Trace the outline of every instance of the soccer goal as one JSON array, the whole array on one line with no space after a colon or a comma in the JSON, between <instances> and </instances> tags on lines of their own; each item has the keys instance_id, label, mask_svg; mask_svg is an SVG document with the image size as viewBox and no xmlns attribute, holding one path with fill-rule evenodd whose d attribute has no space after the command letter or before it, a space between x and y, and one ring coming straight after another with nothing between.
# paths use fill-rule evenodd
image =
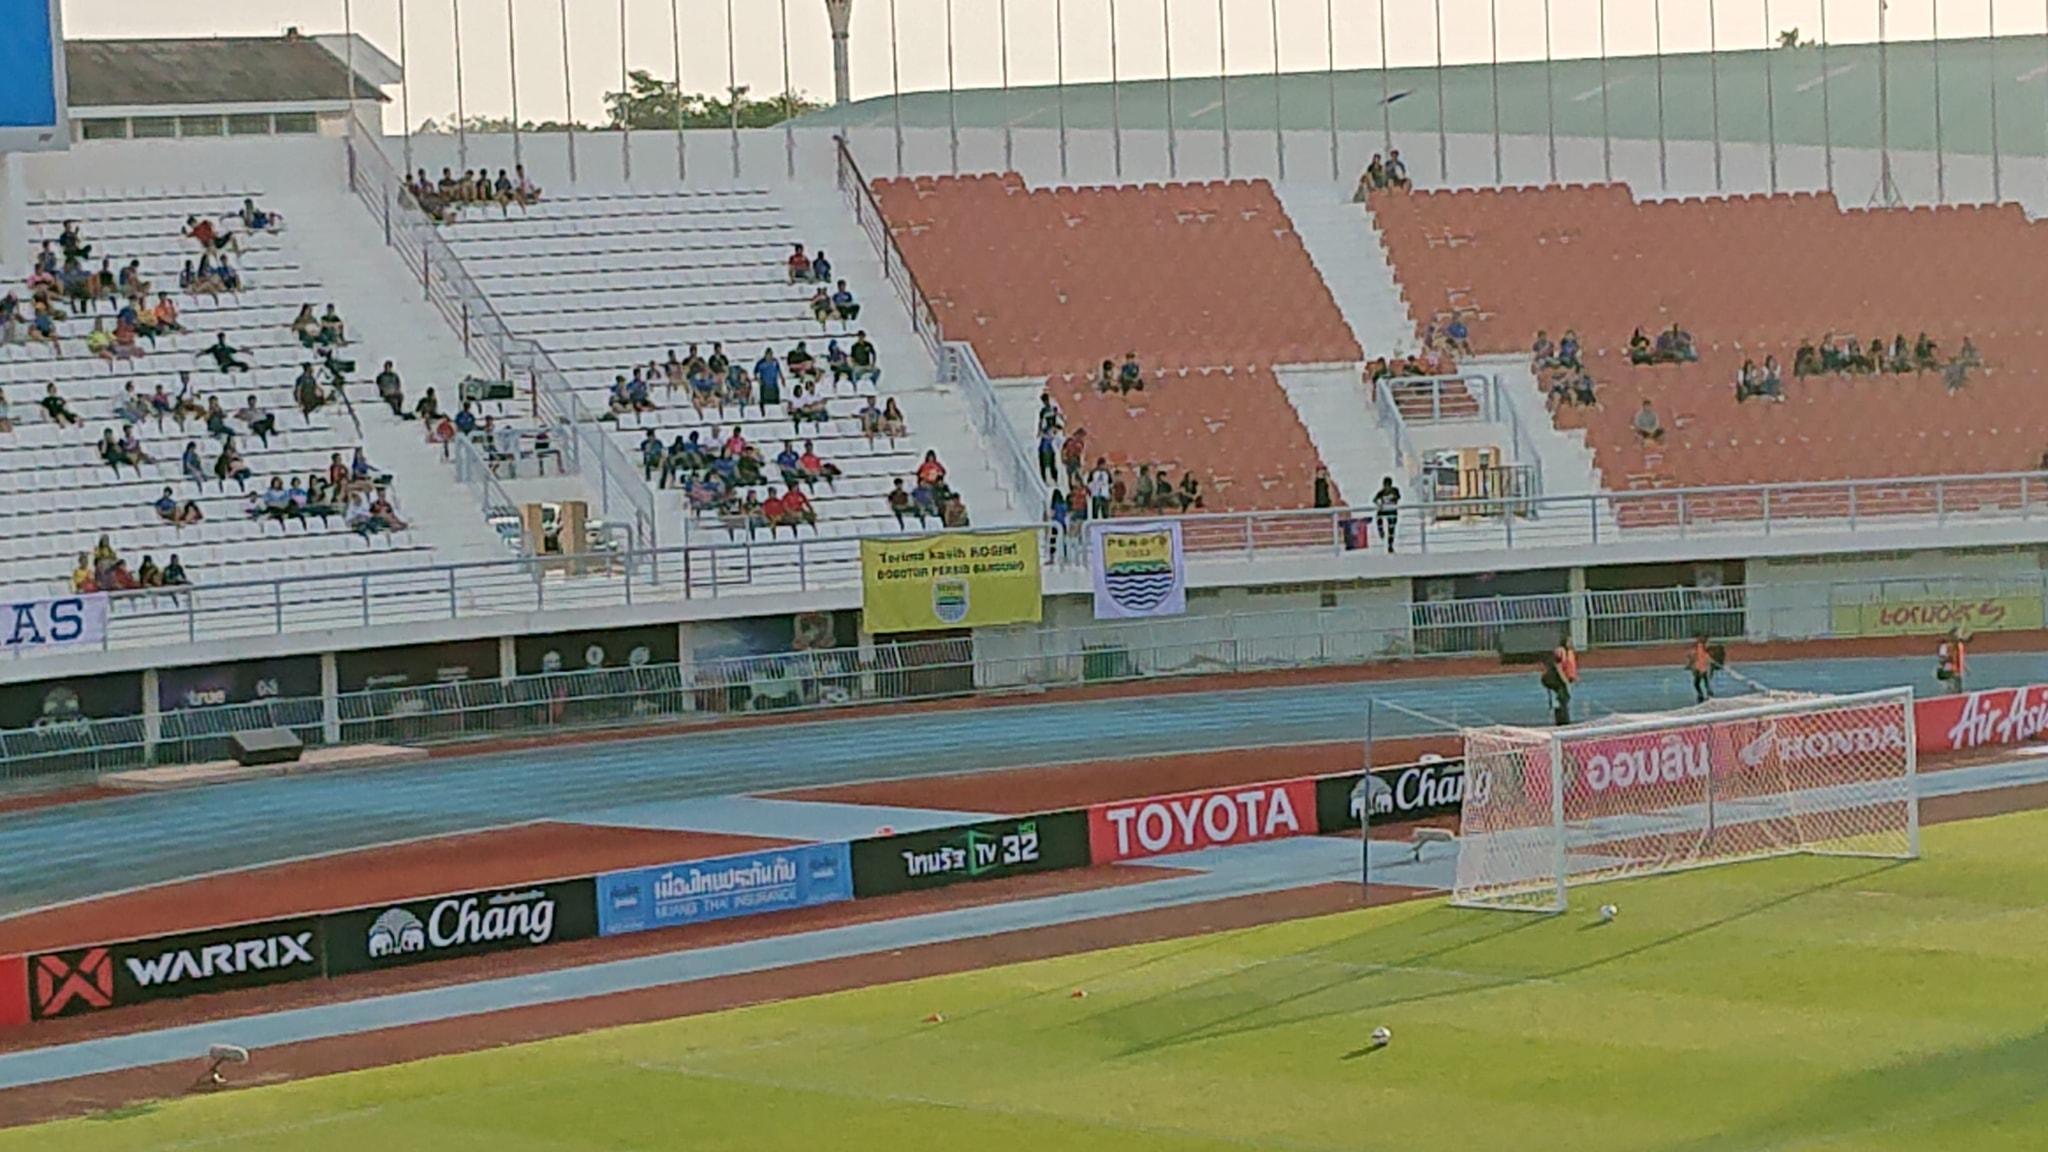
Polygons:
<instances>
[{"instance_id":1,"label":"soccer goal","mask_svg":"<svg viewBox=\"0 0 2048 1152\"><path fill-rule=\"evenodd\" d=\"M1552 729L1492 727L1467 732L1459 852L1452 903L1471 907L1535 911L1564 911L1570 887L1600 881L1799 853L1917 858L1919 841L1913 697L1910 688L1845 696L1771 694L1709 704L1673 713L1616 718Z\"/></svg>"}]
</instances>

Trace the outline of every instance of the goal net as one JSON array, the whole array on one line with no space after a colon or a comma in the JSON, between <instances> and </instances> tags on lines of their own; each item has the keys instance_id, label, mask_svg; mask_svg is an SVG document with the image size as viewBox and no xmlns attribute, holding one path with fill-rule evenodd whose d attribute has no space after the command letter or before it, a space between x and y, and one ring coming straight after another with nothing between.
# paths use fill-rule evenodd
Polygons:
<instances>
[{"instance_id":1,"label":"goal net","mask_svg":"<svg viewBox=\"0 0 2048 1152\"><path fill-rule=\"evenodd\" d=\"M1650 716L1622 717L1552 729L1493 727L1468 731L1454 904L1485 908L1562 912L1572 885L1798 853L1910 858L1918 856L1915 735L1911 689L1845 696L1765 695Z\"/></svg>"}]
</instances>

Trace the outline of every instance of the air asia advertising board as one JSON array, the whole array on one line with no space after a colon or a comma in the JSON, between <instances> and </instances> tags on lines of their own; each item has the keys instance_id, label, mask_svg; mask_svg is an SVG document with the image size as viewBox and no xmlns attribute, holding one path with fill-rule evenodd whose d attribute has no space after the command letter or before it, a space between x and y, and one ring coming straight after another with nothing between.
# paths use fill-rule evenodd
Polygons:
<instances>
[{"instance_id":1,"label":"air asia advertising board","mask_svg":"<svg viewBox=\"0 0 2048 1152\"><path fill-rule=\"evenodd\" d=\"M1091 860L1101 864L1228 845L1287 838L1317 832L1317 785L1312 777L1289 781L1248 785L1097 805L1087 812Z\"/></svg>"},{"instance_id":2,"label":"air asia advertising board","mask_svg":"<svg viewBox=\"0 0 2048 1152\"><path fill-rule=\"evenodd\" d=\"M1359 773L1322 777L1316 780L1316 831L1325 833L1359 828L1361 812L1369 808L1375 822L1397 822L1459 814L1467 781L1461 759L1444 759Z\"/></svg>"},{"instance_id":3,"label":"air asia advertising board","mask_svg":"<svg viewBox=\"0 0 2048 1152\"><path fill-rule=\"evenodd\" d=\"M849 846L839 843L806 845L606 874L597 878L599 933L606 936L850 900L854 896Z\"/></svg>"},{"instance_id":4,"label":"air asia advertising board","mask_svg":"<svg viewBox=\"0 0 2048 1152\"><path fill-rule=\"evenodd\" d=\"M598 929L594 881L588 879L488 890L334 913L323 919L329 974L336 976L431 961L523 949L595 937Z\"/></svg>"},{"instance_id":5,"label":"air asia advertising board","mask_svg":"<svg viewBox=\"0 0 2048 1152\"><path fill-rule=\"evenodd\" d=\"M1916 744L1921 753L1947 752L2016 744L2033 740L2048 732L2048 684L2028 687L1986 690L1918 700L1915 705Z\"/></svg>"},{"instance_id":6,"label":"air asia advertising board","mask_svg":"<svg viewBox=\"0 0 2048 1152\"><path fill-rule=\"evenodd\" d=\"M29 993L34 1018L46 1019L150 1001L270 985L321 976L324 968L318 919L304 917L215 930L39 954L29 959Z\"/></svg>"},{"instance_id":7,"label":"air asia advertising board","mask_svg":"<svg viewBox=\"0 0 2048 1152\"><path fill-rule=\"evenodd\" d=\"M968 880L982 880L1081 867L1090 864L1088 816L1078 810L901 834L854 842L850 847L855 897L860 898L936 887Z\"/></svg>"}]
</instances>

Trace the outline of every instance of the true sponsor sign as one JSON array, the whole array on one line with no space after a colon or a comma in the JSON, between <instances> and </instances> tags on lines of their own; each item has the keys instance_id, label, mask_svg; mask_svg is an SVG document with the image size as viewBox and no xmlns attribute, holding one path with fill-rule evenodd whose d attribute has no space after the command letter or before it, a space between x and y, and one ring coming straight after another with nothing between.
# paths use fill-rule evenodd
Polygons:
<instances>
[{"instance_id":1,"label":"true sponsor sign","mask_svg":"<svg viewBox=\"0 0 2048 1152\"><path fill-rule=\"evenodd\" d=\"M606 936L844 901L853 898L852 864L846 843L806 845L606 874L597 878L599 932Z\"/></svg>"},{"instance_id":2,"label":"true sponsor sign","mask_svg":"<svg viewBox=\"0 0 2048 1152\"><path fill-rule=\"evenodd\" d=\"M317 919L307 917L38 954L29 959L29 1000L34 1018L47 1019L143 1002L283 983L320 976L324 971L322 942Z\"/></svg>"},{"instance_id":3,"label":"true sponsor sign","mask_svg":"<svg viewBox=\"0 0 2048 1152\"><path fill-rule=\"evenodd\" d=\"M1217 789L1096 805L1088 810L1090 855L1097 864L1310 834L1317 831L1317 784L1311 777L1294 780Z\"/></svg>"}]
</instances>

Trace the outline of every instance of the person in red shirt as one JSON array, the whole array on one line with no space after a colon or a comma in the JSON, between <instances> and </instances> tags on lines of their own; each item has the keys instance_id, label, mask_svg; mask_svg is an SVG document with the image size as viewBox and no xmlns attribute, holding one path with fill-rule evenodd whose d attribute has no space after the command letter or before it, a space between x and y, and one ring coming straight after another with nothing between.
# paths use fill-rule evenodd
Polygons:
<instances>
[{"instance_id":1,"label":"person in red shirt","mask_svg":"<svg viewBox=\"0 0 2048 1152\"><path fill-rule=\"evenodd\" d=\"M802 473L813 485L821 480L836 491L836 481L841 474L841 469L835 464L825 461L816 453L813 441L806 440L803 453L799 459L799 468Z\"/></svg>"},{"instance_id":2,"label":"person in red shirt","mask_svg":"<svg viewBox=\"0 0 2048 1152\"><path fill-rule=\"evenodd\" d=\"M784 521L792 528L793 536L800 525L809 525L816 531L817 516L812 504L800 488L792 487L782 499Z\"/></svg>"},{"instance_id":3,"label":"person in red shirt","mask_svg":"<svg viewBox=\"0 0 2048 1152\"><path fill-rule=\"evenodd\" d=\"M204 252L218 252L231 249L238 254L242 251L233 232L219 232L212 221L200 219L189 215L182 233L199 243Z\"/></svg>"},{"instance_id":4,"label":"person in red shirt","mask_svg":"<svg viewBox=\"0 0 2048 1152\"><path fill-rule=\"evenodd\" d=\"M762 518L770 529L771 539L776 530L787 521L787 507L784 499L771 487L768 497L759 507Z\"/></svg>"},{"instance_id":5,"label":"person in red shirt","mask_svg":"<svg viewBox=\"0 0 2048 1152\"><path fill-rule=\"evenodd\" d=\"M921 484L935 487L946 479L946 469L936 456L935 450L927 450L923 460L917 467L915 475Z\"/></svg>"}]
</instances>

